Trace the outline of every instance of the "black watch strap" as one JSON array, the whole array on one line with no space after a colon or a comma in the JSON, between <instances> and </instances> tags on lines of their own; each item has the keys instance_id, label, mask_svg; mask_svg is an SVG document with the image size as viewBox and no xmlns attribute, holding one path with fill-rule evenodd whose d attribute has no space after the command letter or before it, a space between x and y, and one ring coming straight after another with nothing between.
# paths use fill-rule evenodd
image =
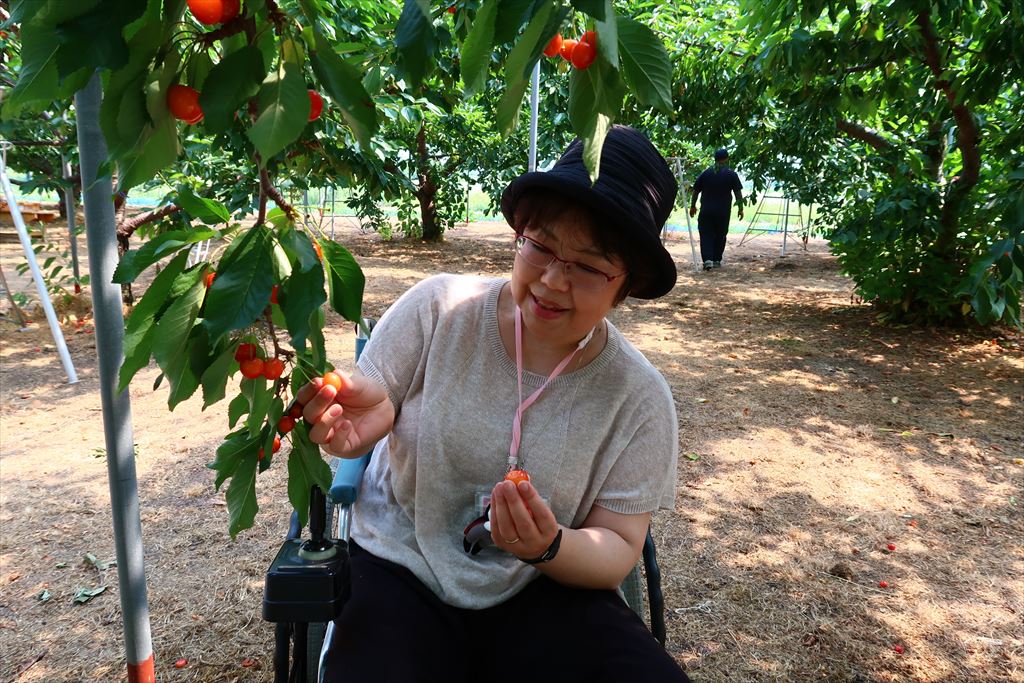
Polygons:
<instances>
[{"instance_id":1,"label":"black watch strap","mask_svg":"<svg viewBox=\"0 0 1024 683\"><path fill-rule=\"evenodd\" d=\"M560 527L554 539L551 544L547 549L540 557L533 559L527 559L519 558L522 562L533 565L548 562L554 559L559 549L563 531Z\"/></svg>"}]
</instances>

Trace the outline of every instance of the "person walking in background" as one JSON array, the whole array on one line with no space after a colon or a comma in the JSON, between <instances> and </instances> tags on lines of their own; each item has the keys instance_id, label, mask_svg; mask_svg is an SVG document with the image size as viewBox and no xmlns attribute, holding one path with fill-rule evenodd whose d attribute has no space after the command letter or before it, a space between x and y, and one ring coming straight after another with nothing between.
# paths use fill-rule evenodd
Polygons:
<instances>
[{"instance_id":1,"label":"person walking in background","mask_svg":"<svg viewBox=\"0 0 1024 683\"><path fill-rule=\"evenodd\" d=\"M698 217L698 228L700 239L700 247L704 270L720 267L728 233L731 214L731 194L735 195L738 211L738 219L743 220L742 187L738 176L728 165L728 152L724 149L719 149L714 153L715 165L703 171L697 179L692 190L690 216L696 215L697 197L702 194L700 213Z\"/></svg>"}]
</instances>

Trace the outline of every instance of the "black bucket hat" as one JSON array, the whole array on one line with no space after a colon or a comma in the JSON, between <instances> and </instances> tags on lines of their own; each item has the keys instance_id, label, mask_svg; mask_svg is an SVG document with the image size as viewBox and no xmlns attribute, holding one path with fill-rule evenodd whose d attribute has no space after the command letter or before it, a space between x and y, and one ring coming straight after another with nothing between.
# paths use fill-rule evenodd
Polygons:
<instances>
[{"instance_id":1,"label":"black bucket hat","mask_svg":"<svg viewBox=\"0 0 1024 683\"><path fill-rule=\"evenodd\" d=\"M714 152L714 159L719 160L728 159L729 157L728 151L724 148L720 148Z\"/></svg>"},{"instance_id":2,"label":"black bucket hat","mask_svg":"<svg viewBox=\"0 0 1024 683\"><path fill-rule=\"evenodd\" d=\"M577 138L550 170L546 172L529 172L513 180L504 191L501 200L501 210L510 226L514 227L516 204L525 191L538 188L555 191L591 209L593 215L607 227L627 233L635 240L636 249L643 254L652 271L652 278L644 287L630 291L628 295L643 299L655 299L669 292L676 283L677 270L673 259L662 243L661 231L673 208L678 190L678 184L666 161L645 136L631 127L616 125L610 129L602 148L599 178L593 185L583 160L583 142Z\"/></svg>"}]
</instances>

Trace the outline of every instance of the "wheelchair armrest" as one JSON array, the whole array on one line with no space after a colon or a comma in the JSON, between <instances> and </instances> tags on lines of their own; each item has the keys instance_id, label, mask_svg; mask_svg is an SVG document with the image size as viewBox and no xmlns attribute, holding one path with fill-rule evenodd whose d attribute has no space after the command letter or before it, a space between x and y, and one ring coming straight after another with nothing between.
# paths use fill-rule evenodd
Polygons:
<instances>
[{"instance_id":1,"label":"wheelchair armrest","mask_svg":"<svg viewBox=\"0 0 1024 683\"><path fill-rule=\"evenodd\" d=\"M330 501L336 505L342 505L354 503L358 495L364 471L372 454L369 453L360 457L341 459L333 480L330 492Z\"/></svg>"}]
</instances>

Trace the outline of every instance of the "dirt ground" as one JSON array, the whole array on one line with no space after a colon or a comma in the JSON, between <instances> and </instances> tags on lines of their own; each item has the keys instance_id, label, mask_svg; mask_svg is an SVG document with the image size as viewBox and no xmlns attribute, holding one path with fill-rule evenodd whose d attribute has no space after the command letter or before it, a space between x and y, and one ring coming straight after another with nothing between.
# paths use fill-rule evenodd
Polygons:
<instances>
[{"instance_id":1,"label":"dirt ground","mask_svg":"<svg viewBox=\"0 0 1024 683\"><path fill-rule=\"evenodd\" d=\"M698 682L751 681L1024 681L1024 364L1019 333L885 327L877 323L872 309L858 301L823 242L792 244L783 258L778 237L762 236L741 246L734 235L720 271L694 273L686 234L669 242L681 270L673 293L655 302L627 301L610 317L668 378L678 406L681 451L676 509L653 520L667 608L668 649ZM0 683L125 681L122 635L113 542L94 341L90 324L64 326L80 382L68 385L44 321L23 333L8 315L0 319ZM130 390L153 641L158 681L272 681L273 627L260 617L263 576L284 536L288 515L284 468L273 468L259 478L260 511L255 528L229 541L223 495L213 492L214 473L205 467L227 428L226 403L202 411L198 397L168 412L165 387L153 390L156 368L141 370ZM505 274L512 264L508 230L501 223L481 223L451 230L444 245L386 242L351 227L338 228L338 239L355 253L367 276L365 314L377 316L409 285L436 271ZM338 363L351 366L353 329L331 313L328 351ZM22 255L18 244L0 244L0 262L10 279ZM83 605L73 602L77 591L108 587Z\"/></svg>"}]
</instances>

